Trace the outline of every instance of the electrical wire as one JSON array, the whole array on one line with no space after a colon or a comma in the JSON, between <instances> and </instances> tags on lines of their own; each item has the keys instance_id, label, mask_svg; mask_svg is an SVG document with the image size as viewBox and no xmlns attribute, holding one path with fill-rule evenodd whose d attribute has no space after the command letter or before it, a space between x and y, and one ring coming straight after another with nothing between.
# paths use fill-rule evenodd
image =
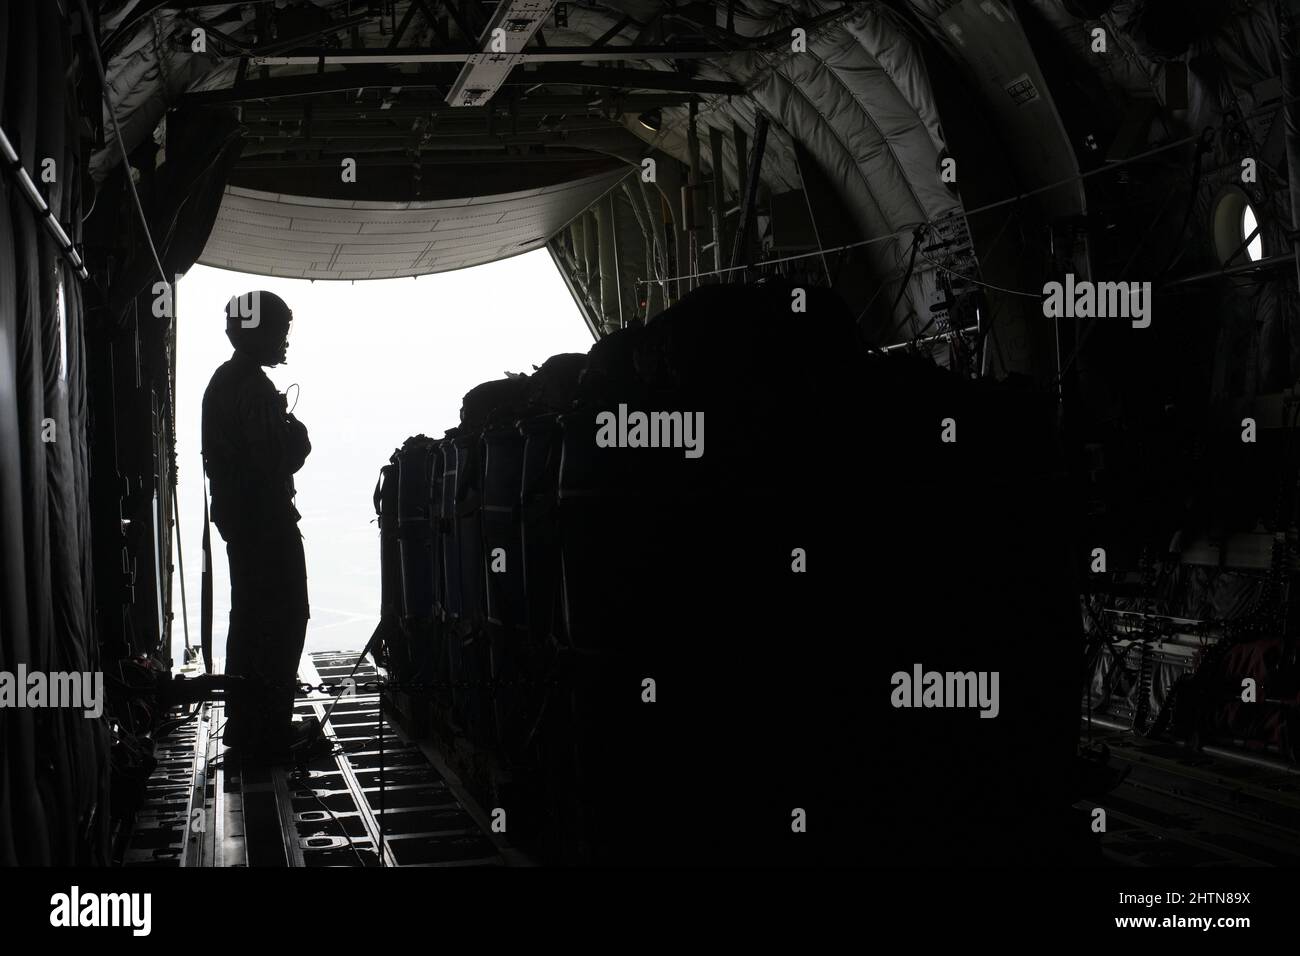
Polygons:
<instances>
[{"instance_id":1,"label":"electrical wire","mask_svg":"<svg viewBox=\"0 0 1300 956\"><path fill-rule=\"evenodd\" d=\"M1208 126L1202 133L1195 156L1191 180L1188 191L1188 200L1183 219L1176 236L1174 251L1165 266L1158 274L1158 278L1163 278L1182 258L1187 249L1183 239L1196 207L1201 182L1203 177L1205 156L1212 150L1215 138L1212 134L1216 131Z\"/></svg>"},{"instance_id":2,"label":"electrical wire","mask_svg":"<svg viewBox=\"0 0 1300 956\"><path fill-rule=\"evenodd\" d=\"M904 297L908 284L914 271L917 259L920 254L920 245L929 230L926 225L922 224L917 227L913 233L908 264L899 284L898 292L895 297L889 311L889 316L891 320L897 310L899 304ZM911 320L915 332L914 312L910 308L902 321L898 322L884 338L887 341L897 335L904 323ZM917 333L914 337L919 338L921 334Z\"/></svg>"},{"instance_id":3,"label":"electrical wire","mask_svg":"<svg viewBox=\"0 0 1300 956\"><path fill-rule=\"evenodd\" d=\"M991 283L960 273L921 253L920 258L951 276L978 286L1007 294L1037 299L1043 299L1043 294L1039 292L1032 292L1008 288Z\"/></svg>"},{"instance_id":4,"label":"electrical wire","mask_svg":"<svg viewBox=\"0 0 1300 956\"><path fill-rule=\"evenodd\" d=\"M197 705L193 711L184 717L162 722L154 732L155 739L162 739L168 737L178 729L196 718L203 710L202 705Z\"/></svg>"},{"instance_id":5,"label":"electrical wire","mask_svg":"<svg viewBox=\"0 0 1300 956\"><path fill-rule=\"evenodd\" d=\"M1000 200L996 200L969 210L960 209L928 221L927 225L934 227L964 216L968 218L1034 197L1100 175L1108 173L1199 141L1210 131L1218 132L1230 125L1226 121L1217 125L1208 126L1201 131L1127 157ZM891 232L867 239L764 261L745 266L735 266L672 277L676 280L692 279L751 269L863 247L899 238L913 232L920 223L910 223ZM1260 108L1239 118L1243 121L1276 112L1300 100L1300 96L1269 106ZM648 284L648 280L635 280L640 284Z\"/></svg>"},{"instance_id":6,"label":"electrical wire","mask_svg":"<svg viewBox=\"0 0 1300 956\"><path fill-rule=\"evenodd\" d=\"M313 788L307 790L316 802L329 816L342 833L360 866L366 867L366 862L356 845L353 838L331 808L320 798Z\"/></svg>"},{"instance_id":7,"label":"electrical wire","mask_svg":"<svg viewBox=\"0 0 1300 956\"><path fill-rule=\"evenodd\" d=\"M1102 173L1111 171L1167 151L1185 146L1200 139L1203 132L1163 145L1114 163L1078 174L1013 196L991 202L970 210L957 210L924 223L912 223L891 232L867 239L797 254L766 260L746 266L735 266L672 277L676 280L697 278L764 267L776 264L869 246L899 238L913 232L920 225L937 226L957 219L963 216L967 218L1022 201ZM648 280L636 280L645 285ZM1281 109L1280 105L1268 109Z\"/></svg>"},{"instance_id":8,"label":"electrical wire","mask_svg":"<svg viewBox=\"0 0 1300 956\"><path fill-rule=\"evenodd\" d=\"M98 183L96 183L90 207L81 218L83 224L87 221L93 213L96 207L101 193L101 189Z\"/></svg>"}]
</instances>

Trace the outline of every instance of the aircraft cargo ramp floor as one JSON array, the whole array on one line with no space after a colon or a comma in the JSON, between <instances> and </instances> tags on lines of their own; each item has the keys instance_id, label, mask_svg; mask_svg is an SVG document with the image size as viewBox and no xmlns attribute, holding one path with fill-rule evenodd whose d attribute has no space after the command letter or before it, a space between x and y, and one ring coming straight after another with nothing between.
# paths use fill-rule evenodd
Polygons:
<instances>
[{"instance_id":1,"label":"aircraft cargo ramp floor","mask_svg":"<svg viewBox=\"0 0 1300 956\"><path fill-rule=\"evenodd\" d=\"M185 867L357 867L383 865L429 867L490 866L525 863L525 859L490 830L488 817L465 792L431 747L411 741L400 729L381 717L379 695L358 693L339 700L325 724L325 736L334 743L330 752L310 759L304 771L291 765L241 767L219 740L224 719L222 703L204 704L199 715L157 742L155 756L158 762L120 858L124 866ZM302 684L337 686L350 674L358 652L328 652L304 654L298 673ZM317 691L297 699L296 718L323 718L335 696ZM379 676L368 660L355 671L358 686Z\"/></svg>"},{"instance_id":2,"label":"aircraft cargo ramp floor","mask_svg":"<svg viewBox=\"0 0 1300 956\"><path fill-rule=\"evenodd\" d=\"M324 725L333 750L308 761L306 772L291 765L243 767L228 757L219 736L224 720L222 703L211 703L155 745L156 765L128 840L117 855L124 866L175 867L355 867L383 865L437 867L527 865L534 862L491 831L488 814L477 805L431 743L413 740L386 718L381 721L378 694L357 693L339 701ZM1107 749L1109 766L1125 775L1103 798L1078 802L1076 808L1106 810L1106 829L1100 840L1104 864L1122 867L1300 866L1300 774L1278 761L1221 748L1194 751L1176 744L1137 736L1115 725L1097 723L1081 729L1081 743ZM358 652L329 651L304 654L298 674L301 683L336 687L350 674ZM298 699L297 719L322 718L336 696L317 690ZM359 687L379 676L368 659L355 672Z\"/></svg>"},{"instance_id":3,"label":"aircraft cargo ramp floor","mask_svg":"<svg viewBox=\"0 0 1300 956\"><path fill-rule=\"evenodd\" d=\"M1102 797L1075 805L1091 812L1098 806L1106 810L1106 830L1101 836L1102 855L1107 864L1131 867L1248 867L1300 865L1300 772L1276 759L1213 745L1198 751L1171 742L1140 737L1115 725L1092 723L1090 744L1108 748L1110 767L1125 774L1120 784Z\"/></svg>"}]
</instances>

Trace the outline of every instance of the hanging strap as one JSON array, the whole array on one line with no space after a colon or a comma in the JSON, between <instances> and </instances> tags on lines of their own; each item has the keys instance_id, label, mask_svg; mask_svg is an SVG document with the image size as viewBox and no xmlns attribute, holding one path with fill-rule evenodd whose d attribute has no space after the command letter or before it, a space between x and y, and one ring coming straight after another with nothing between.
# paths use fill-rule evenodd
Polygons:
<instances>
[{"instance_id":1,"label":"hanging strap","mask_svg":"<svg viewBox=\"0 0 1300 956\"><path fill-rule=\"evenodd\" d=\"M201 580L201 621L200 628L201 648L206 673L211 674L213 670L212 641L213 595L211 543L206 463L204 463L202 484L204 508L204 526L202 539L203 565Z\"/></svg>"},{"instance_id":2,"label":"hanging strap","mask_svg":"<svg viewBox=\"0 0 1300 956\"><path fill-rule=\"evenodd\" d=\"M186 588L186 580L184 568L184 552L181 534L181 522L175 473L173 472L172 492L173 508L173 524L176 540L176 553L179 564L181 602L182 606L183 628L185 650L184 663L189 664L192 659L193 650L190 641L190 636L188 626L188 618Z\"/></svg>"}]
</instances>

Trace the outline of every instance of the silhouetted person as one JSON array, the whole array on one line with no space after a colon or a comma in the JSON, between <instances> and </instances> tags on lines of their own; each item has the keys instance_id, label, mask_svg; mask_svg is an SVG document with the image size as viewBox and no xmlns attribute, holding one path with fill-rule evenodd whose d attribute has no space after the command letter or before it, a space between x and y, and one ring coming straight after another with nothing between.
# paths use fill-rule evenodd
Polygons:
<instances>
[{"instance_id":1,"label":"silhouetted person","mask_svg":"<svg viewBox=\"0 0 1300 956\"><path fill-rule=\"evenodd\" d=\"M232 298L227 307L227 334L236 352L215 371L203 398L202 421L203 456L211 490L211 519L227 544L231 585L231 611L224 673L249 677L252 693L227 699L226 745L253 751L278 751L289 741L298 661L303 649L309 613L303 543L299 530L293 478L311 450L306 429L287 409L286 401L261 368L285 363L292 312L279 296L263 291Z\"/></svg>"}]
</instances>

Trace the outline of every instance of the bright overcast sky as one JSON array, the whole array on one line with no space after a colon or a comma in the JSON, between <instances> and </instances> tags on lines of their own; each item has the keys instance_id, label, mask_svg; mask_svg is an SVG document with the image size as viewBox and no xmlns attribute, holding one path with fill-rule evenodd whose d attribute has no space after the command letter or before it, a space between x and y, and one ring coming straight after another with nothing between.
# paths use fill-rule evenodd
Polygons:
<instances>
[{"instance_id":1,"label":"bright overcast sky","mask_svg":"<svg viewBox=\"0 0 1300 956\"><path fill-rule=\"evenodd\" d=\"M224 333L225 305L231 296L262 288L283 297L294 313L287 364L267 371L282 393L294 382L301 386L295 413L308 428L313 450L295 480L305 542L311 610L308 649L361 649L377 623L380 603L379 548L372 497L380 468L408 436L421 433L437 438L458 423L461 397L475 385L510 372L530 372L552 354L588 351L593 341L547 251L540 250L478 267L412 279L347 282L267 278L196 266L178 284L176 427L182 525L191 643L198 646L202 520L200 433L202 395L215 368L229 358L232 350ZM223 658L230 603L225 545L214 526L214 655ZM180 665L181 608L177 607L175 662Z\"/></svg>"}]
</instances>

